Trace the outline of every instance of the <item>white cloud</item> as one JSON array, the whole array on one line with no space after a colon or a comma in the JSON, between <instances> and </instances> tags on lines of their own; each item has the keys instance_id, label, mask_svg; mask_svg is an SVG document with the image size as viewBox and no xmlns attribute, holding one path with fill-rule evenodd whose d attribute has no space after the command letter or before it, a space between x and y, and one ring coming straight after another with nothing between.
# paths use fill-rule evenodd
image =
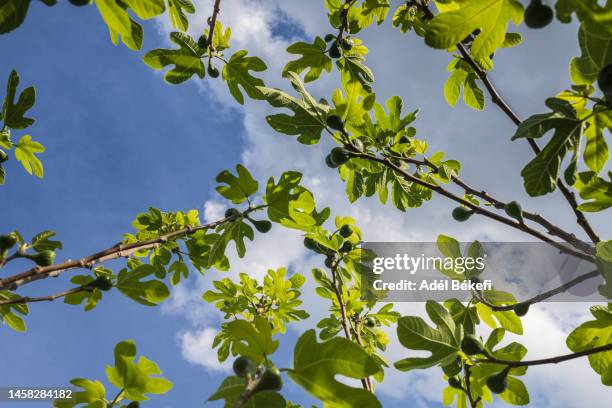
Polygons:
<instances>
[{"instance_id":1,"label":"white cloud","mask_svg":"<svg viewBox=\"0 0 612 408\"><path fill-rule=\"evenodd\" d=\"M218 363L217 356L212 347L213 341L218 331L209 327L200 330L181 332L176 336L180 345L183 358L192 364L199 365L211 371L220 371L227 372L231 371L231 358L222 363Z\"/></svg>"}]
</instances>

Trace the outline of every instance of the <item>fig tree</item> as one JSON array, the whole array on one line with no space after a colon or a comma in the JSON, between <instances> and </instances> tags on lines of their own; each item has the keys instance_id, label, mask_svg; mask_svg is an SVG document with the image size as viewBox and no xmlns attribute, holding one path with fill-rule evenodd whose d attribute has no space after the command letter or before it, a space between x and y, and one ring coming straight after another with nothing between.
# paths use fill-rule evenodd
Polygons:
<instances>
[{"instance_id":1,"label":"fig tree","mask_svg":"<svg viewBox=\"0 0 612 408\"><path fill-rule=\"evenodd\" d=\"M17 243L17 238L15 234L14 233L10 233L5 235L0 235L0 251L2 251L10 249Z\"/></svg>"},{"instance_id":2,"label":"fig tree","mask_svg":"<svg viewBox=\"0 0 612 408\"><path fill-rule=\"evenodd\" d=\"M3 163L7 161L8 160L8 156L4 150L0 149L0 163Z\"/></svg>"},{"instance_id":3,"label":"fig tree","mask_svg":"<svg viewBox=\"0 0 612 408\"><path fill-rule=\"evenodd\" d=\"M529 303L518 303L514 305L513 309L515 314L520 317L524 316L528 313L530 305Z\"/></svg>"},{"instance_id":4,"label":"fig tree","mask_svg":"<svg viewBox=\"0 0 612 408\"><path fill-rule=\"evenodd\" d=\"M269 232L272 227L272 223L270 221L266 220L262 220L256 221L257 220L252 220L252 222L256 229L261 233L265 233Z\"/></svg>"},{"instance_id":5,"label":"fig tree","mask_svg":"<svg viewBox=\"0 0 612 408\"><path fill-rule=\"evenodd\" d=\"M353 230L351 226L347 224L348 225L344 225L340 228L339 233L342 237L346 238L350 237L353 233Z\"/></svg>"},{"instance_id":6,"label":"fig tree","mask_svg":"<svg viewBox=\"0 0 612 408\"><path fill-rule=\"evenodd\" d=\"M338 41L334 41L330 47L329 51L329 55L330 57L335 59L340 58L342 54L341 53L340 47L338 43Z\"/></svg>"},{"instance_id":7,"label":"fig tree","mask_svg":"<svg viewBox=\"0 0 612 408\"><path fill-rule=\"evenodd\" d=\"M84 6L90 4L90 0L69 0L70 3L75 6Z\"/></svg>"},{"instance_id":8,"label":"fig tree","mask_svg":"<svg viewBox=\"0 0 612 408\"><path fill-rule=\"evenodd\" d=\"M467 220L472 216L473 212L473 211L468 209L464 207L456 207L452 212L452 217L457 221L462 222Z\"/></svg>"},{"instance_id":9,"label":"fig tree","mask_svg":"<svg viewBox=\"0 0 612 408\"><path fill-rule=\"evenodd\" d=\"M241 212L238 210L234 208L230 208L226 210L225 214L225 218L236 217L237 217L241 216Z\"/></svg>"},{"instance_id":10,"label":"fig tree","mask_svg":"<svg viewBox=\"0 0 612 408\"><path fill-rule=\"evenodd\" d=\"M271 367L266 367L264 371L261 375L258 382L253 391L255 393L262 391L281 391L283 384L279 369L274 366L269 366Z\"/></svg>"},{"instance_id":11,"label":"fig tree","mask_svg":"<svg viewBox=\"0 0 612 408\"><path fill-rule=\"evenodd\" d=\"M318 247L317 242L313 239L309 237L305 237L304 240L304 245L306 248L314 251L318 249Z\"/></svg>"},{"instance_id":12,"label":"fig tree","mask_svg":"<svg viewBox=\"0 0 612 408\"><path fill-rule=\"evenodd\" d=\"M218 78L220 73L218 69L211 64L213 63L209 63L207 68L207 72L210 77L214 78Z\"/></svg>"},{"instance_id":13,"label":"fig tree","mask_svg":"<svg viewBox=\"0 0 612 408\"><path fill-rule=\"evenodd\" d=\"M512 202L507 203L504 208L505 211L507 215L515 219L521 223L523 223L523 213L521 205L517 202L516 201L512 201Z\"/></svg>"},{"instance_id":14,"label":"fig tree","mask_svg":"<svg viewBox=\"0 0 612 408\"><path fill-rule=\"evenodd\" d=\"M113 283L111 278L108 276L104 275L96 278L90 285L91 286L99 289L103 291L108 291L113 288Z\"/></svg>"},{"instance_id":15,"label":"fig tree","mask_svg":"<svg viewBox=\"0 0 612 408\"><path fill-rule=\"evenodd\" d=\"M526 25L530 28L537 29L542 28L550 24L553 19L554 15L552 8L542 2L542 0L532 0L528 6L525 10L524 16Z\"/></svg>"},{"instance_id":16,"label":"fig tree","mask_svg":"<svg viewBox=\"0 0 612 408\"><path fill-rule=\"evenodd\" d=\"M344 129L344 124L340 116L336 115L328 115L326 119L326 124L331 128L338 131L343 131Z\"/></svg>"},{"instance_id":17,"label":"fig tree","mask_svg":"<svg viewBox=\"0 0 612 408\"><path fill-rule=\"evenodd\" d=\"M247 374L251 373L255 371L255 367L253 362L250 358L241 356L234 360L233 367L234 373L239 377L243 378L247 376Z\"/></svg>"},{"instance_id":18,"label":"fig tree","mask_svg":"<svg viewBox=\"0 0 612 408\"><path fill-rule=\"evenodd\" d=\"M204 34L202 34L198 39L198 47L202 49L205 49L208 45L208 39L206 35Z\"/></svg>"},{"instance_id":19,"label":"fig tree","mask_svg":"<svg viewBox=\"0 0 612 408\"><path fill-rule=\"evenodd\" d=\"M510 367L508 366L501 371L497 373L492 375L487 379L486 383L488 387L493 393L500 394L504 392L507 388L508 384L508 379L507 381L509 370L510 372Z\"/></svg>"},{"instance_id":20,"label":"fig tree","mask_svg":"<svg viewBox=\"0 0 612 408\"><path fill-rule=\"evenodd\" d=\"M345 242L344 242L340 248L340 252L344 253L348 253L352 251L353 250L353 246L351 242L347 241Z\"/></svg>"},{"instance_id":21,"label":"fig tree","mask_svg":"<svg viewBox=\"0 0 612 408\"><path fill-rule=\"evenodd\" d=\"M342 48L346 51L350 51L353 47L352 41L347 39L343 39L342 41L341 39L341 44Z\"/></svg>"},{"instance_id":22,"label":"fig tree","mask_svg":"<svg viewBox=\"0 0 612 408\"><path fill-rule=\"evenodd\" d=\"M460 379L456 377L451 377L448 379L448 383L450 387L457 389L462 389L462 385Z\"/></svg>"},{"instance_id":23,"label":"fig tree","mask_svg":"<svg viewBox=\"0 0 612 408\"><path fill-rule=\"evenodd\" d=\"M324 263L327 268L332 268L335 258L333 254L327 256Z\"/></svg>"},{"instance_id":24,"label":"fig tree","mask_svg":"<svg viewBox=\"0 0 612 408\"><path fill-rule=\"evenodd\" d=\"M608 64L599 72L597 80L598 86L602 92L608 99L612 99L612 64Z\"/></svg>"},{"instance_id":25,"label":"fig tree","mask_svg":"<svg viewBox=\"0 0 612 408\"><path fill-rule=\"evenodd\" d=\"M484 354L485 350L484 347L479 338L472 334L467 334L463 339L461 343L461 348L463 352L467 355Z\"/></svg>"},{"instance_id":26,"label":"fig tree","mask_svg":"<svg viewBox=\"0 0 612 408\"><path fill-rule=\"evenodd\" d=\"M350 158L350 152L347 150L343 148L339 147L334 147L330 153L332 162L338 166L343 164L347 162Z\"/></svg>"},{"instance_id":27,"label":"fig tree","mask_svg":"<svg viewBox=\"0 0 612 408\"><path fill-rule=\"evenodd\" d=\"M325 159L325 162L328 167L333 168L337 168L338 166L333 160L331 156L331 154L328 154Z\"/></svg>"},{"instance_id":28,"label":"fig tree","mask_svg":"<svg viewBox=\"0 0 612 408\"><path fill-rule=\"evenodd\" d=\"M35 254L25 255L25 257L35 262L38 266L45 267L53 264L56 255L54 251L49 250L45 250Z\"/></svg>"}]
</instances>

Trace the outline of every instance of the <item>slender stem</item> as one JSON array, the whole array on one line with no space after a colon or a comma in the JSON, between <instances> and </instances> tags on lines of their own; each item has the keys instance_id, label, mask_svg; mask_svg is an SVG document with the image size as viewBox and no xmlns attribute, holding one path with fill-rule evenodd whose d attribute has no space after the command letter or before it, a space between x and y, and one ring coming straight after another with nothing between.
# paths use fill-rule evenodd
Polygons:
<instances>
[{"instance_id":1,"label":"slender stem","mask_svg":"<svg viewBox=\"0 0 612 408\"><path fill-rule=\"evenodd\" d=\"M29 296L6 300L0 300L0 306L40 302L49 301L53 301L59 298L65 297L69 295L81 292L91 292L95 289L88 285L83 285L83 286L72 288L68 290L51 295L38 297L29 297Z\"/></svg>"},{"instance_id":2,"label":"slender stem","mask_svg":"<svg viewBox=\"0 0 612 408\"><path fill-rule=\"evenodd\" d=\"M566 231L555 225L540 214L522 210L523 217L538 224L547 229L549 234L559 237L579 250L591 255L595 255L595 248L590 244L579 239L572 233ZM484 200L497 209L504 209L507 203L500 200L487 193L486 191L474 188L457 176L452 176L451 181L464 190L466 194L474 195ZM439 172L438 167L426 158L422 160L397 156L392 157L419 166L426 166L433 170L433 172Z\"/></svg>"},{"instance_id":3,"label":"slender stem","mask_svg":"<svg viewBox=\"0 0 612 408\"><path fill-rule=\"evenodd\" d=\"M1 260L0 261L0 268L4 267L7 264L11 261L19 257L19 253L17 250L16 252L5 258Z\"/></svg>"},{"instance_id":4,"label":"slender stem","mask_svg":"<svg viewBox=\"0 0 612 408\"><path fill-rule=\"evenodd\" d=\"M533 360L516 361L500 359L490 356L486 359L475 360L481 363L489 363L500 364L512 367L518 367L551 364L557 364L565 361L603 352L612 351L612 343L588 349L578 352L549 358Z\"/></svg>"},{"instance_id":5,"label":"slender stem","mask_svg":"<svg viewBox=\"0 0 612 408\"><path fill-rule=\"evenodd\" d=\"M211 55L214 53L215 49L213 45L214 34L214 30L218 16L220 12L220 6L221 0L215 0L213 8L213 13L210 19L209 26L208 47Z\"/></svg>"},{"instance_id":6,"label":"slender stem","mask_svg":"<svg viewBox=\"0 0 612 408\"><path fill-rule=\"evenodd\" d=\"M480 399L480 397L479 397L475 399L472 397L471 384L471 370L469 365L464 365L465 377L466 388L462 390L465 392L465 393L468 399L471 408L476 408Z\"/></svg>"},{"instance_id":7,"label":"slender stem","mask_svg":"<svg viewBox=\"0 0 612 408\"><path fill-rule=\"evenodd\" d=\"M480 214L526 233L544 242L548 243L562 252L570 254L587 261L593 263L595 262L595 257L555 241L542 233L530 227L511 218L502 216L485 208L479 206L445 189L441 186L427 182L409 173L395 164L387 158L380 158L368 153L359 152L355 152L351 155L358 157L377 162L393 170L409 181L415 183L431 190L469 208L475 213Z\"/></svg>"},{"instance_id":8,"label":"slender stem","mask_svg":"<svg viewBox=\"0 0 612 408\"><path fill-rule=\"evenodd\" d=\"M346 313L346 308L342 294L340 289L338 285L337 276L337 269L339 261L335 260L331 268L332 282L333 288L338 302L341 316L341 323L345 336L348 340L352 341L352 337L350 331L348 319ZM362 385L364 389L369 390L368 382L365 378L361 379Z\"/></svg>"},{"instance_id":9,"label":"slender stem","mask_svg":"<svg viewBox=\"0 0 612 408\"><path fill-rule=\"evenodd\" d=\"M108 408L110 408L114 407L117 402L119 402L120 398L121 398L123 393L125 390L126 389L121 389L118 393L110 403L108 406Z\"/></svg>"},{"instance_id":10,"label":"slender stem","mask_svg":"<svg viewBox=\"0 0 612 408\"><path fill-rule=\"evenodd\" d=\"M463 44L459 43L457 48L464 61L470 65L484 85L491 97L493 103L499 107L513 122L517 127L522 122L519 116L514 112L492 84L487 74L474 60ZM557 179L557 184L559 189L572 209L576 217L577 222L582 228L591 240L596 243L601 240L589 223L584 214L578 209L578 205L574 193L565 185L561 179ZM536 141L530 138L526 139L535 154L539 154L541 150Z\"/></svg>"},{"instance_id":11,"label":"slender stem","mask_svg":"<svg viewBox=\"0 0 612 408\"><path fill-rule=\"evenodd\" d=\"M118 244L106 249L76 260L69 260L65 262L44 267L37 266L26 271L0 280L0 289L14 290L23 285L41 279L57 276L66 271L77 268L91 268L96 264L124 257L128 257L139 251L156 248L169 240L179 238L190 235L198 231L214 228L224 223L232 221L239 216L231 216L211 223L194 226L189 226L179 230L168 233L152 239L125 244ZM245 216L250 213L266 207L268 205L262 205L246 209L241 216Z\"/></svg>"},{"instance_id":12,"label":"slender stem","mask_svg":"<svg viewBox=\"0 0 612 408\"><path fill-rule=\"evenodd\" d=\"M583 274L568 282L558 287L533 297L527 300L520 302L520 304L529 305L539 302L552 297L558 294L566 291L570 288L582 282L595 277L602 276L598 270L593 270L593 271ZM495 311L504 311L513 310L517 304L507 305L496 305L489 302L484 299L480 295L475 293L475 296L477 300Z\"/></svg>"}]
</instances>

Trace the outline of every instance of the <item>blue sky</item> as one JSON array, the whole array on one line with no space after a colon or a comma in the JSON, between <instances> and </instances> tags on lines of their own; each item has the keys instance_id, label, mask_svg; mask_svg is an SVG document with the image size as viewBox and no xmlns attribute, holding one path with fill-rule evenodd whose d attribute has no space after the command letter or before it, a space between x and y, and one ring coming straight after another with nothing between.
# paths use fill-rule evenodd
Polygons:
<instances>
[{"instance_id":1,"label":"blue sky","mask_svg":"<svg viewBox=\"0 0 612 408\"><path fill-rule=\"evenodd\" d=\"M60 259L79 257L117 242L137 213L153 206L167 210L208 208L210 215L223 210L214 193L214 175L244 161L260 179L291 167L306 172L305 180L317 194L317 199L340 213L358 216L373 239L426 240L435 238L433 230L466 239L522 239L514 233L478 219L467 229L450 221L451 205L439 199L406 216L370 200L350 207L337 188L342 188L336 176L322 166L326 145L307 148L270 131L263 120L267 107L249 103L242 109L229 99L223 83L169 86L140 60L144 55L110 43L107 30L94 7L77 8L62 4L49 9L35 2L24 25L9 35L0 36L0 78L3 82L12 68L20 73L23 85L36 85L38 101L31 114L38 120L28 131L48 148L44 155L45 181L28 176L13 159L7 167L7 183L0 191L3 214L0 231L18 229L28 237L44 229L54 230L65 244ZM216 272L183 286L167 307L145 308L111 291L92 313L59 303L32 305L26 335L0 330L4 369L0 370L0 385L29 386L60 386L73 377L104 379L104 365L112 361L112 349L119 340L134 338L140 353L156 361L176 386L169 394L153 398L147 407L198 407L214 390L225 375L201 358L186 357L185 334L198 335L219 324L215 314L197 300ZM459 106L453 110L444 103L441 91L450 55L426 49L416 37L403 37L386 26L365 37L366 43L378 45L368 61L378 76L377 91L382 98L397 93L405 97L409 110L419 106L424 110L416 127L434 148L444 148L464 163L466 177L507 197L517 197L546 211L567 227L573 222L561 200L526 200L518 177L505 181L500 174L520 171L530 154L526 146L509 142L513 126L493 107L481 114ZM567 62L577 51L575 28L556 24L548 30L527 33L528 43L516 50L500 52L495 72L498 85L522 116L543 109L543 99L568 86ZM326 34L325 17L319 2L245 1L242 5L228 0L221 19L231 21L236 44L271 62L269 75L274 86L284 86L277 78L289 37ZM268 239L252 245L245 261L236 261L236 272L288 265L310 277L308 269L320 261L307 257L296 234L286 236L276 228ZM392 388L379 393L385 406L439 406L440 372L429 375L392 376ZM568 394L567 407L575 406L571 396L606 395L597 384L598 378L581 362L560 374L534 369L533 386L553 391L556 384ZM526 325L543 337L555 330L566 334L568 325L583 317L587 307L562 306L537 312ZM143 51L165 44L166 21L147 24ZM282 340L277 364L287 367L297 332L291 331ZM56 280L28 286L29 294L40 294L59 288ZM325 77L312 91L327 95L334 84L335 77ZM304 403L310 401L292 385L285 388L287 399ZM555 406L544 392L532 394L535 407ZM564 348L561 344L534 343L535 354ZM586 379L568 390L571 372L584 372ZM604 235L612 230L610 222L601 217ZM420 313L420 305L408 305L402 310ZM204 12L191 27L201 31ZM19 271L25 265L14 263L6 273ZM399 84L388 79L400 75L407 79ZM313 308L326 308L313 297ZM474 160L475 149L483 153ZM273 9L273 17L262 16Z\"/></svg>"}]
</instances>

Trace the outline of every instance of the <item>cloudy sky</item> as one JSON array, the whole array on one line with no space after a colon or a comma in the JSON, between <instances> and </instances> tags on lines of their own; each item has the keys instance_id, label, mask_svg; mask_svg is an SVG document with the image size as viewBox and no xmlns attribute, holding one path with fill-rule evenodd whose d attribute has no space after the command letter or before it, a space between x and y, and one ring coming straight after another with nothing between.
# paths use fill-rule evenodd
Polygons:
<instances>
[{"instance_id":1,"label":"cloudy sky","mask_svg":"<svg viewBox=\"0 0 612 408\"><path fill-rule=\"evenodd\" d=\"M337 174L324 166L324 157L332 146L329 140L310 148L299 144L292 138L272 132L263 118L271 111L263 102L236 105L222 80L193 81L178 87L165 85L160 74L143 65L141 55L110 43L106 28L93 7L77 8L62 4L50 9L34 3L25 25L9 35L0 37L0 79L16 68L24 85L35 84L39 99L33 113L38 120L30 133L46 145L44 182L28 176L12 161L8 167L7 185L0 190L3 214L0 231L20 230L28 237L43 229L56 230L65 247L59 258L78 257L117 242L137 213L153 206L166 210L197 208L210 220L218 218L226 208L214 192L214 175L242 162L261 180L289 169L301 171L321 206L331 206L333 214L357 217L368 241L431 241L441 232L463 240L522 241L526 236L478 217L461 224L451 221L452 204L437 197L421 208L402 213L373 199L349 205ZM59 303L33 305L27 335L0 328L0 344L4 351L0 385L27 386L59 386L72 377L103 378L104 365L111 362L113 344L128 337L136 340L140 352L158 363L176 387L166 395L154 398L147 407L198 407L213 391L228 372L228 365L219 366L211 344L220 320L214 310L199 299L219 273L213 272L176 287L170 300L160 308L144 308L112 292L92 313ZM427 140L432 151L443 150L463 163L463 178L505 200L520 200L527 209L547 214L560 225L578 232L566 203L557 194L533 200L525 196L518 174L532 153L524 142L510 142L514 125L493 106L479 113L461 106L449 108L442 95L450 54L429 49L415 35L402 35L387 23L362 35L371 52L367 59L377 78L375 88L379 101L400 94L407 109L422 109L417 123L418 137ZM262 74L267 85L289 89L279 74L289 55L284 51L291 42L330 32L322 2L289 0L223 0L222 22L232 27L232 49L247 49L267 62L269 70ZM521 118L544 110L543 100L569 86L568 60L578 53L576 26L555 24L542 31L522 31L526 40L522 46L496 54L492 79ZM559 365L530 368L526 378L534 407L598 406L612 396L583 359ZM286 266L307 276L323 260L306 254L300 235L277 227L248 247L246 258L233 259L231 276L243 271L259 277L269 268ZM526 336L521 340L529 349L528 359L568 352L563 341L573 327L588 318L588 304L548 304L533 309L524 320ZM385 407L437 407L444 382L439 369L407 374L390 370L378 393ZM298 325L282 339L277 365L289 366L295 337L326 313L326 305L315 297L309 280L304 299L314 318ZM147 23L144 50L166 45L170 24L166 19ZM198 0L198 15L191 19L192 35L198 36L210 11L212 1ZM325 75L309 89L315 95L328 97L337 85L337 76ZM590 217L602 236L610 236L612 221L601 215ZM312 401L287 381L286 398L306 404ZM45 293L58 288L57 280L29 287L30 293ZM392 362L411 354L394 342L387 355ZM403 314L423 314L423 304L398 304Z\"/></svg>"}]
</instances>

